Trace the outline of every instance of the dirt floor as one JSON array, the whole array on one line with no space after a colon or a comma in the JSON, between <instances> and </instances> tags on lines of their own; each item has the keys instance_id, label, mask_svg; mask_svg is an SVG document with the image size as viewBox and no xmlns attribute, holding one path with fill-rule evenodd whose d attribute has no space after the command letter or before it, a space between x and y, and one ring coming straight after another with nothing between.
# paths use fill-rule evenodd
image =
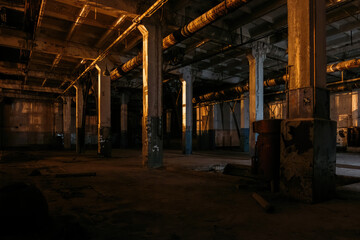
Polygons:
<instances>
[{"instance_id":1,"label":"dirt floor","mask_svg":"<svg viewBox=\"0 0 360 240\"><path fill-rule=\"evenodd\" d=\"M169 151L164 154L165 168L156 170L141 167L141 152L136 150L114 150L111 159L97 158L95 152L89 152L81 156L65 151L54 152L47 151L29 152L12 156L12 160L2 158L0 162L0 188L14 182L25 182L37 186L42 192L48 203L50 219L45 228L38 231L24 231L20 225L17 230L0 237L0 239L126 239L157 239L161 240L200 239L331 239L337 240L360 239L360 195L339 192L336 198L319 204L306 204L286 199L277 194L271 194L264 185L246 177L225 175L218 171L227 163L248 164L248 155L235 152L228 153L220 152L200 152L190 156L184 156L178 151ZM260 193L274 205L275 209L273 213L266 213L254 200L251 196L255 191ZM60 175L71 173L96 173L96 176L71 177Z\"/></svg>"}]
</instances>

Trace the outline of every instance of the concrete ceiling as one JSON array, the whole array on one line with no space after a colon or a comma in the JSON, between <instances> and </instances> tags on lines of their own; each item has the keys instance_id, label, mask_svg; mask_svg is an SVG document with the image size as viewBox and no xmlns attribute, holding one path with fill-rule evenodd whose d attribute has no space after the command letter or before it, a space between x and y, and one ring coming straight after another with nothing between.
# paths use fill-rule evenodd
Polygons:
<instances>
[{"instance_id":1,"label":"concrete ceiling","mask_svg":"<svg viewBox=\"0 0 360 240\"><path fill-rule=\"evenodd\" d=\"M0 0L1 15L0 22L0 75L0 94L4 95L8 92L17 92L54 97L59 96L58 92L66 88L69 82L77 77L87 63L93 59L132 23L132 19L155 1L141 0L116 0L112 1L100 0L93 1L79 0ZM280 76L285 73L287 62L287 15L286 0L251 0L246 5L174 46L164 52L164 75L166 79L177 78L177 70L190 64L196 71L195 94L213 90L223 87L248 81L248 64L245 54L255 40L265 42L271 50L265 61L265 78ZM327 58L329 63L360 57L360 0L327 0ZM164 37L194 19L220 2L219 0L204 1L198 0L169 0L160 11ZM118 66L135 56L141 49L141 34L135 30L132 34L114 48L107 60L109 65ZM139 68L113 83L117 87L141 87L141 72ZM360 71L354 69L344 74L350 78L359 77ZM328 74L328 81L336 81L342 78L340 73Z\"/></svg>"}]
</instances>

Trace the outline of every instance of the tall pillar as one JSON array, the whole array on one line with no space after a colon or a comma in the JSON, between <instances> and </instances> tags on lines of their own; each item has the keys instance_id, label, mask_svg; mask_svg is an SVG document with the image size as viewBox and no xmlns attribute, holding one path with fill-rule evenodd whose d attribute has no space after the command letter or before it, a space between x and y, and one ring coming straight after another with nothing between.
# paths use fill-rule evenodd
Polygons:
<instances>
[{"instance_id":1,"label":"tall pillar","mask_svg":"<svg viewBox=\"0 0 360 240\"><path fill-rule=\"evenodd\" d=\"M215 105L211 105L207 107L209 108L208 115L208 131L209 141L209 145L208 145L210 150L214 150L216 147L215 135L216 133L215 121L215 117L217 113L215 110Z\"/></svg>"},{"instance_id":2,"label":"tall pillar","mask_svg":"<svg viewBox=\"0 0 360 240\"><path fill-rule=\"evenodd\" d=\"M165 135L166 139L166 146L169 147L170 147L171 135L171 128L172 124L171 126L172 120L172 109L167 109L166 112L166 137Z\"/></svg>"},{"instance_id":3,"label":"tall pillar","mask_svg":"<svg viewBox=\"0 0 360 240\"><path fill-rule=\"evenodd\" d=\"M63 132L63 125L62 112L62 108L61 103L57 102L55 102L54 105L54 119L55 117L54 126L54 133L57 134Z\"/></svg>"},{"instance_id":4,"label":"tall pillar","mask_svg":"<svg viewBox=\"0 0 360 240\"><path fill-rule=\"evenodd\" d=\"M240 144L242 151L247 152L249 152L249 97L247 93L243 95L240 103L241 107L240 112L241 115L240 120L241 127L240 129L241 133L241 137Z\"/></svg>"},{"instance_id":5,"label":"tall pillar","mask_svg":"<svg viewBox=\"0 0 360 240\"><path fill-rule=\"evenodd\" d=\"M360 127L360 111L359 107L360 101L360 90L358 89L356 89L352 91L352 126L355 127Z\"/></svg>"},{"instance_id":6,"label":"tall pillar","mask_svg":"<svg viewBox=\"0 0 360 240\"><path fill-rule=\"evenodd\" d=\"M280 187L281 191L290 197L307 202L317 202L331 197L335 191L336 132L336 122L329 120L329 94L326 88L326 45L325 38L326 34L325 0L288 0L288 39L289 79L289 96L288 100L289 112L289 119L284 120L281 127Z\"/></svg>"},{"instance_id":7,"label":"tall pillar","mask_svg":"<svg viewBox=\"0 0 360 240\"><path fill-rule=\"evenodd\" d=\"M4 150L5 145L4 132L4 97L0 97L0 151ZM0 88L0 95L2 92L2 88ZM0 158L1 160L1 156Z\"/></svg>"},{"instance_id":8,"label":"tall pillar","mask_svg":"<svg viewBox=\"0 0 360 240\"><path fill-rule=\"evenodd\" d=\"M162 45L161 24L151 24L141 25L138 27L143 37L143 122L142 127L143 131L142 138L142 143L143 165L152 168L162 167L163 163L163 140L162 117Z\"/></svg>"},{"instance_id":9,"label":"tall pillar","mask_svg":"<svg viewBox=\"0 0 360 240\"><path fill-rule=\"evenodd\" d=\"M63 131L63 125L62 108L62 104L59 102L55 102L54 105L54 128L53 132L54 136L53 135L55 147L58 148L62 148L62 142L61 135L60 135Z\"/></svg>"},{"instance_id":10,"label":"tall pillar","mask_svg":"<svg viewBox=\"0 0 360 240\"><path fill-rule=\"evenodd\" d=\"M253 47L247 56L249 63L249 115L250 127L249 138L250 156L255 156L255 150L256 136L253 130L253 122L263 119L264 97L264 89L263 84L264 80L263 65L266 55L266 48L263 43L257 42Z\"/></svg>"},{"instance_id":11,"label":"tall pillar","mask_svg":"<svg viewBox=\"0 0 360 240\"><path fill-rule=\"evenodd\" d=\"M112 148L111 143L111 83L110 76L103 75L106 68L104 61L95 66L98 71L98 77L97 81L98 85L98 117L98 155L105 157L111 157L111 152Z\"/></svg>"},{"instance_id":12,"label":"tall pillar","mask_svg":"<svg viewBox=\"0 0 360 240\"><path fill-rule=\"evenodd\" d=\"M65 96L67 97L63 97L63 125L64 143L64 148L67 149L71 149L71 126L72 122L71 111L71 97L69 96Z\"/></svg>"},{"instance_id":13,"label":"tall pillar","mask_svg":"<svg viewBox=\"0 0 360 240\"><path fill-rule=\"evenodd\" d=\"M83 125L84 109L84 85L82 84L78 84L75 86L76 90L76 152L78 153L82 153L84 152L85 142L85 126Z\"/></svg>"},{"instance_id":14,"label":"tall pillar","mask_svg":"<svg viewBox=\"0 0 360 240\"><path fill-rule=\"evenodd\" d=\"M202 119L201 106L198 106L196 109L196 128L197 144L197 149L202 149Z\"/></svg>"},{"instance_id":15,"label":"tall pillar","mask_svg":"<svg viewBox=\"0 0 360 240\"><path fill-rule=\"evenodd\" d=\"M181 77L180 77L182 84L182 145L183 153L186 154L191 154L192 152L192 125L193 106L192 102L193 92L193 84L194 78L190 67L186 67L181 70Z\"/></svg>"},{"instance_id":16,"label":"tall pillar","mask_svg":"<svg viewBox=\"0 0 360 240\"><path fill-rule=\"evenodd\" d=\"M121 131L120 138L121 140L121 144L120 144L122 148L126 148L128 145L128 105L129 97L127 93L123 92L121 94L121 112L120 121L121 121L120 125Z\"/></svg>"}]
</instances>

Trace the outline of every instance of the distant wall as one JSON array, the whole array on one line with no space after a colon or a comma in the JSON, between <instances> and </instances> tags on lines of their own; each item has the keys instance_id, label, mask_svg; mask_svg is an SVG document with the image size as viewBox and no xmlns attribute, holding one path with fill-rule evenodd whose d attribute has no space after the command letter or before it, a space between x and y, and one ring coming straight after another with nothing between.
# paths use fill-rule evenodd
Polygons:
<instances>
[{"instance_id":1,"label":"distant wall","mask_svg":"<svg viewBox=\"0 0 360 240\"><path fill-rule=\"evenodd\" d=\"M13 99L8 99L2 104L3 126L3 131L4 147L24 147L32 145L59 145L59 139L56 139L57 136L61 136L63 132L63 117L62 104L56 104L58 103L31 100ZM86 116L86 125L85 144L97 145L97 115L94 116ZM72 144L76 145L75 122L75 106L72 110L71 128Z\"/></svg>"},{"instance_id":2,"label":"distant wall","mask_svg":"<svg viewBox=\"0 0 360 240\"><path fill-rule=\"evenodd\" d=\"M15 147L31 145L43 145L52 144L54 139L54 103L14 99L14 100L4 102L3 113L4 119L3 124L5 142L4 143L5 147Z\"/></svg>"}]
</instances>

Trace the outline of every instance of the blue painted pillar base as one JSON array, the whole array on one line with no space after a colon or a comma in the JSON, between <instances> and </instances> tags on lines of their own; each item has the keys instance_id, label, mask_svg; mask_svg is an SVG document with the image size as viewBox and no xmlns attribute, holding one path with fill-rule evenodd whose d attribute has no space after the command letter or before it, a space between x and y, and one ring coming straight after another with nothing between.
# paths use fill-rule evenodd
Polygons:
<instances>
[{"instance_id":1,"label":"blue painted pillar base","mask_svg":"<svg viewBox=\"0 0 360 240\"><path fill-rule=\"evenodd\" d=\"M182 139L183 153L189 155L187 154L192 154L192 131L190 130L186 130L182 135Z\"/></svg>"},{"instance_id":2,"label":"blue painted pillar base","mask_svg":"<svg viewBox=\"0 0 360 240\"><path fill-rule=\"evenodd\" d=\"M241 128L240 131L241 136L240 139L240 146L243 152L249 152L249 128Z\"/></svg>"}]
</instances>

